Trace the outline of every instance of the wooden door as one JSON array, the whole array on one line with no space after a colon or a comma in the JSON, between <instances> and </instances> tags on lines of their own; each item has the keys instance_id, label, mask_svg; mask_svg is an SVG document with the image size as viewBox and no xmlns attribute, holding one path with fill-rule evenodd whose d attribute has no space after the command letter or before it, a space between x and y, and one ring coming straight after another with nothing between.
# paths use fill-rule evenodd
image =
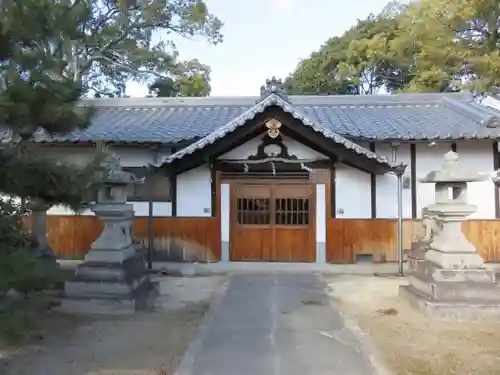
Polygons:
<instances>
[{"instance_id":1,"label":"wooden door","mask_svg":"<svg viewBox=\"0 0 500 375\"><path fill-rule=\"evenodd\" d=\"M292 261L315 262L315 206L314 185L308 184L281 184L232 184L231 195L231 220L230 237L231 261Z\"/></svg>"},{"instance_id":2,"label":"wooden door","mask_svg":"<svg viewBox=\"0 0 500 375\"><path fill-rule=\"evenodd\" d=\"M315 228L315 204L314 185L308 184L306 185L275 185L272 190L273 196L273 234L274 232L273 260L278 261L291 261L314 262L315 258L316 237Z\"/></svg>"}]
</instances>

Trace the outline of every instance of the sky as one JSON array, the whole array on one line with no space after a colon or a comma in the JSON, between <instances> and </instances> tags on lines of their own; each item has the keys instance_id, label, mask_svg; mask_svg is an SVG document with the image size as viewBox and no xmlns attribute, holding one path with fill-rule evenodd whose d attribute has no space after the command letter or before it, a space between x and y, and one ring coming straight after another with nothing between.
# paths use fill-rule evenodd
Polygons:
<instances>
[{"instance_id":1,"label":"sky","mask_svg":"<svg viewBox=\"0 0 500 375\"><path fill-rule=\"evenodd\" d=\"M218 16L224 23L223 31L224 43L214 46L203 39L186 39L178 37L171 37L180 53L179 59L186 60L196 58L211 68L211 76L212 96L256 96L267 78L274 76L283 79L294 70L300 60L306 58L329 38L340 35L355 23L358 18L363 19L371 13L379 13L389 0L210 0L206 0L210 12ZM132 83L127 86L127 95L141 97L147 95L147 88L143 85Z\"/></svg>"}]
</instances>

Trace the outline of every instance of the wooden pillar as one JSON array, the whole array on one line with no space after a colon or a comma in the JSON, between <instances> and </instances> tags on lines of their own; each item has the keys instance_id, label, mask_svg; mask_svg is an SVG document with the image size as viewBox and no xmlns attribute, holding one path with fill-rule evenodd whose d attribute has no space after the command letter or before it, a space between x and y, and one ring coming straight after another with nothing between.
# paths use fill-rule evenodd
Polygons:
<instances>
[{"instance_id":1,"label":"wooden pillar","mask_svg":"<svg viewBox=\"0 0 500 375\"><path fill-rule=\"evenodd\" d=\"M493 156L493 167L494 171L497 171L500 167L500 153L498 149L498 145L499 145L497 141L495 141L492 146ZM500 218L500 195L499 188L495 183L493 186L494 190L494 194L495 214L495 218Z\"/></svg>"},{"instance_id":2,"label":"wooden pillar","mask_svg":"<svg viewBox=\"0 0 500 375\"><path fill-rule=\"evenodd\" d=\"M375 173L371 173L370 176L370 180L371 202L371 218L373 219L377 218L377 203L376 182L377 176ZM375 152L376 152L375 147L375 143L371 141L370 146L370 151Z\"/></svg>"},{"instance_id":3,"label":"wooden pillar","mask_svg":"<svg viewBox=\"0 0 500 375\"><path fill-rule=\"evenodd\" d=\"M416 145L411 143L410 148L410 178L411 200L411 211L412 219L416 219L418 217L417 192L417 185L416 162Z\"/></svg>"}]
</instances>

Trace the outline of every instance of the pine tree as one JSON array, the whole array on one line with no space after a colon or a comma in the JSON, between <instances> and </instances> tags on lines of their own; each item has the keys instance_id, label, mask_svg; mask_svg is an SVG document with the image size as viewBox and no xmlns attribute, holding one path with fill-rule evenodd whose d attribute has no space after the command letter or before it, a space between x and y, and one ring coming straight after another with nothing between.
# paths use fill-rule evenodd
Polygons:
<instances>
[{"instance_id":1,"label":"pine tree","mask_svg":"<svg viewBox=\"0 0 500 375\"><path fill-rule=\"evenodd\" d=\"M2 140L0 152L0 194L18 198L29 201L36 214L34 220L44 220L44 211L54 204L62 204L77 209L90 198L93 173L99 161L98 157L86 167L78 167L60 162L47 156L33 141L40 137L51 138L84 128L89 125L94 110L78 104L82 91L82 81L71 76L60 74L61 60L52 53L60 34L77 29L76 25L68 23L54 27L53 21L57 14L59 5L52 1L24 0L15 2L0 14L0 123L2 127ZM2 249L7 248L10 240L2 236L0 243ZM81 10L76 9L74 18L78 20ZM41 255L49 255L44 248Z\"/></svg>"}]
</instances>

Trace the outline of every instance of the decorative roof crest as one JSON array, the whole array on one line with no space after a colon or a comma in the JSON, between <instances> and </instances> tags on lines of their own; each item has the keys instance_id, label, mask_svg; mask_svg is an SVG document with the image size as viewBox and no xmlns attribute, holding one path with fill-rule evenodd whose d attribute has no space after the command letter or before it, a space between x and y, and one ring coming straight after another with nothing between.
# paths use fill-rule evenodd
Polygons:
<instances>
[{"instance_id":1,"label":"decorative roof crest","mask_svg":"<svg viewBox=\"0 0 500 375\"><path fill-rule=\"evenodd\" d=\"M283 83L281 79L279 79L274 76L270 79L267 79L265 85L261 86L260 91L260 98L261 100L265 99L268 95L274 94L278 95L283 98L283 99L288 100L287 96L283 87Z\"/></svg>"}]
</instances>

